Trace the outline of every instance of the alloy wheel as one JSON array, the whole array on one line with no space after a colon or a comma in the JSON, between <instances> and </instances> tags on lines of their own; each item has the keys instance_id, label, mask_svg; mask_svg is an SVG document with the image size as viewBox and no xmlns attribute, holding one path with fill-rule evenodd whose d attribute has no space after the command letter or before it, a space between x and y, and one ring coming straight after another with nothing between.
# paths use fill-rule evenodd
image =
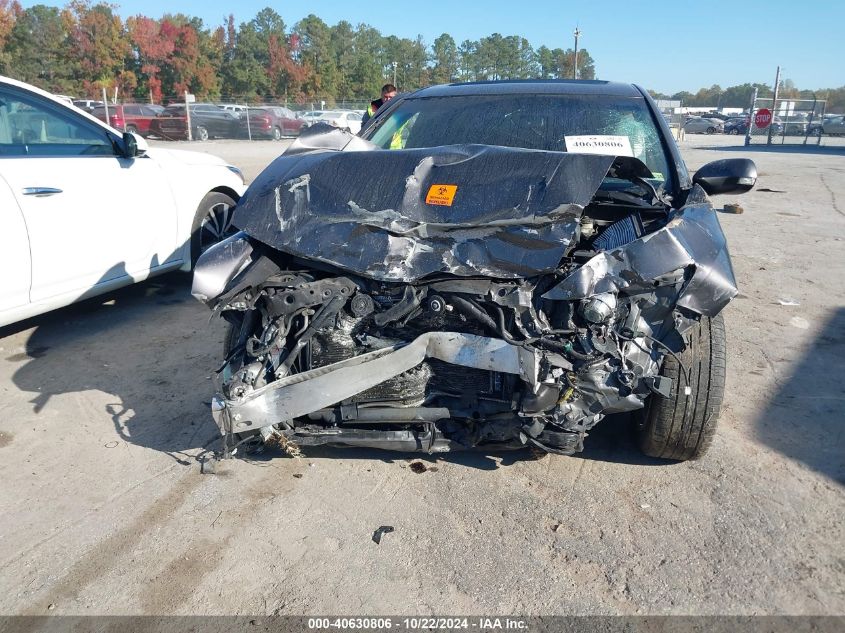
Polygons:
<instances>
[{"instance_id":1,"label":"alloy wheel","mask_svg":"<svg viewBox=\"0 0 845 633\"><path fill-rule=\"evenodd\" d=\"M232 223L233 215L233 206L223 202L218 202L210 206L201 224L199 249L201 254L210 248L210 247L237 232Z\"/></svg>"}]
</instances>

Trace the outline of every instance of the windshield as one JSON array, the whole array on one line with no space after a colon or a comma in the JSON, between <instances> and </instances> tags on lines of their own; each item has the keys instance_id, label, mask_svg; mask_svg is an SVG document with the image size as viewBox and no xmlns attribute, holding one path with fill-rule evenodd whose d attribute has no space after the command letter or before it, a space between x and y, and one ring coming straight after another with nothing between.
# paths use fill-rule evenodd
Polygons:
<instances>
[{"instance_id":1,"label":"windshield","mask_svg":"<svg viewBox=\"0 0 845 633\"><path fill-rule=\"evenodd\" d=\"M455 144L480 144L553 151L618 154L636 157L648 166L654 176L654 185L665 184L669 188L670 169L659 131L643 98L600 95L522 95L485 95L405 99L398 107L369 130L365 137L384 149L421 148Z\"/></svg>"}]
</instances>

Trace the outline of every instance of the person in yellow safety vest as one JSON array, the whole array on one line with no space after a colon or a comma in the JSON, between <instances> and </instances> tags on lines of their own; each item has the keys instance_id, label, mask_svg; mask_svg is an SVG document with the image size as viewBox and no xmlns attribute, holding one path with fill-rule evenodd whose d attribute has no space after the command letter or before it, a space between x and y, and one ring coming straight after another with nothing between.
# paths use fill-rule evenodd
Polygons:
<instances>
[{"instance_id":1,"label":"person in yellow safety vest","mask_svg":"<svg viewBox=\"0 0 845 633\"><path fill-rule=\"evenodd\" d=\"M381 90L381 98L377 100L373 100L369 105L362 119L362 129L368 120L374 116L379 108L396 96L397 90L393 84L388 83L383 86Z\"/></svg>"}]
</instances>

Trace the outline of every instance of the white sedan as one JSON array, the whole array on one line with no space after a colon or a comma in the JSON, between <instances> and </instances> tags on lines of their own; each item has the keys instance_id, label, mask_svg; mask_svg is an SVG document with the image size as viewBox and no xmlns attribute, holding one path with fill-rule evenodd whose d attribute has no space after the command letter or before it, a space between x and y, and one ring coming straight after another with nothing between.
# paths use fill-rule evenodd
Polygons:
<instances>
[{"instance_id":1,"label":"white sedan","mask_svg":"<svg viewBox=\"0 0 845 633\"><path fill-rule=\"evenodd\" d=\"M174 269L189 270L200 252L232 231L231 220L233 208L245 189L241 171L216 157L204 153L149 148L141 136L121 133L91 116L30 85L0 76L0 245L0 327Z\"/></svg>"},{"instance_id":2,"label":"white sedan","mask_svg":"<svg viewBox=\"0 0 845 633\"><path fill-rule=\"evenodd\" d=\"M363 116L359 113L354 111L342 110L337 110L333 111L324 111L315 121L323 122L346 131L356 134L360 132Z\"/></svg>"}]
</instances>

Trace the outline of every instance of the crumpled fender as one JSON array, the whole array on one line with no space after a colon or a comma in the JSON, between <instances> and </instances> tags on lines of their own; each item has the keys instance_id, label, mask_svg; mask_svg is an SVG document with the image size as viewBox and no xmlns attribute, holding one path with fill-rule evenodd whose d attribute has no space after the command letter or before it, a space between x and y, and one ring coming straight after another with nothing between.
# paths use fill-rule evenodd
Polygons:
<instances>
[{"instance_id":1,"label":"crumpled fender","mask_svg":"<svg viewBox=\"0 0 845 633\"><path fill-rule=\"evenodd\" d=\"M548 300L579 300L598 294L610 292L632 295L654 292L655 287L663 284L664 278L680 271L686 272L687 280L680 292L676 305L702 315L712 317L719 313L738 292L726 239L716 214L702 189L697 185L688 198L686 206L673 214L665 227L616 249L598 254L542 296Z\"/></svg>"}]
</instances>

